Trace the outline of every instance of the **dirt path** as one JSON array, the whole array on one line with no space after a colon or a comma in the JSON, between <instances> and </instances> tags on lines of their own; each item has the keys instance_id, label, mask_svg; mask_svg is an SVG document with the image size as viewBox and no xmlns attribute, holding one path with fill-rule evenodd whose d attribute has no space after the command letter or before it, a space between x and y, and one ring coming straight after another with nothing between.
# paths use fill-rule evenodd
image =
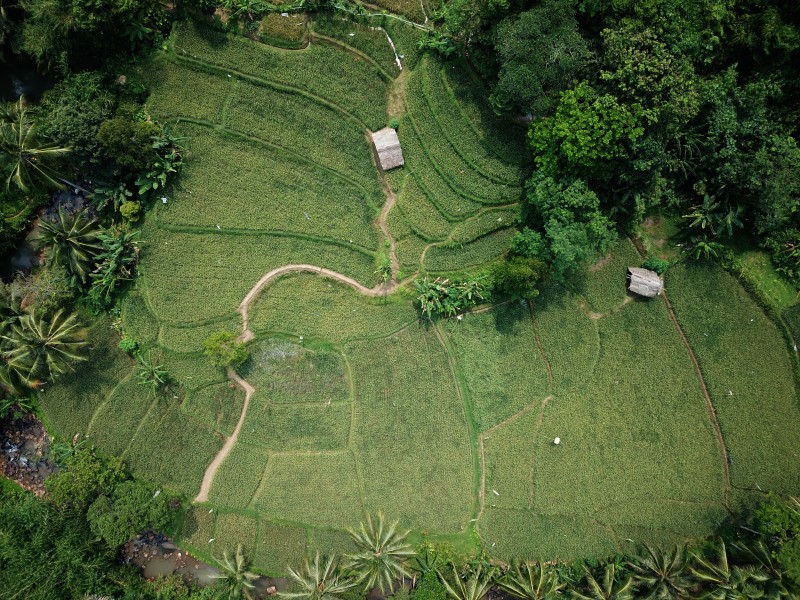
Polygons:
<instances>
[{"instance_id":1,"label":"dirt path","mask_svg":"<svg viewBox=\"0 0 800 600\"><path fill-rule=\"evenodd\" d=\"M204 475L200 491L193 501L199 503L207 501L210 489L217 471L236 443L239 432L243 424L251 398L255 390L248 382L243 379L233 370L229 368L228 373L228 377L245 390L245 398L240 416L232 435L228 438L220 451L208 467Z\"/></svg>"},{"instance_id":2,"label":"dirt path","mask_svg":"<svg viewBox=\"0 0 800 600\"><path fill-rule=\"evenodd\" d=\"M723 504L728 509L731 486L729 467L729 457L724 439L718 420L714 406L698 361L689 342L684 333L678 321L671 303L665 291L662 291L662 296L669 315L680 337L692 363L703 394L708 414L716 440L723 468L724 486Z\"/></svg>"},{"instance_id":3,"label":"dirt path","mask_svg":"<svg viewBox=\"0 0 800 600\"><path fill-rule=\"evenodd\" d=\"M392 276L388 282L378 284L371 288L367 287L350 277L326 268L308 264L290 264L271 270L259 279L242 300L237 310L242 319L242 332L237 340L245 343L255 338L255 334L249 329L249 310L251 305L272 281L287 274L295 272L308 272L320 275L350 286L363 295L369 297L379 297L389 295L405 282L398 282L399 264L395 251L395 242L387 223L389 213L396 203L396 198L383 173L379 171L381 182L386 196L386 200L378 218L379 228L389 243L389 255L392 266ZM199 494L194 498L195 502L206 502L217 471L237 442L239 432L246 416L250 401L255 389L233 370L228 369L228 378L245 390L245 399L239 419L233 432L205 471Z\"/></svg>"}]
</instances>

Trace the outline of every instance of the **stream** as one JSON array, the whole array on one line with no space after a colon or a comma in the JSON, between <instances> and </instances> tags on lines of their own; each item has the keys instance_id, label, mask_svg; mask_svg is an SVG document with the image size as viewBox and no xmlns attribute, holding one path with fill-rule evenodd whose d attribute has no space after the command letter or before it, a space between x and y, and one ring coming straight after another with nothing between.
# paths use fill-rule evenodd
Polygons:
<instances>
[{"instance_id":1,"label":"stream","mask_svg":"<svg viewBox=\"0 0 800 600\"><path fill-rule=\"evenodd\" d=\"M35 101L41 98L42 94L54 85L54 81L50 76L40 74L37 70L34 61L25 57L13 54L7 54L0 70L0 101L5 102L16 101L22 94L29 100Z\"/></svg>"}]
</instances>

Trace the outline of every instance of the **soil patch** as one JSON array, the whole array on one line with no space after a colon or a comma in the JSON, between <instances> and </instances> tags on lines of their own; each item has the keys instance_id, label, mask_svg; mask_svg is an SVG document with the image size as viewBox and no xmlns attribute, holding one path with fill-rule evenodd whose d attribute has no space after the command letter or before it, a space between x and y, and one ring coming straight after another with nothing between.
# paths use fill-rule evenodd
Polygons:
<instances>
[{"instance_id":1,"label":"soil patch","mask_svg":"<svg viewBox=\"0 0 800 600\"><path fill-rule=\"evenodd\" d=\"M44 480L58 468L49 458L51 440L47 434L43 425L35 415L29 414L17 419L6 418L0 421L0 473L6 477L13 480L23 488L39 496L43 496L45 492Z\"/></svg>"}]
</instances>

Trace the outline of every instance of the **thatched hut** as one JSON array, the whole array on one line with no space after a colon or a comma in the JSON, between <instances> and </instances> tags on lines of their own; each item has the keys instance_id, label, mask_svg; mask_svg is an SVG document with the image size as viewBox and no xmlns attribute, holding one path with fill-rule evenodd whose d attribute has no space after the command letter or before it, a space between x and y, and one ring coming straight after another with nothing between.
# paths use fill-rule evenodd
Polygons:
<instances>
[{"instance_id":1,"label":"thatched hut","mask_svg":"<svg viewBox=\"0 0 800 600\"><path fill-rule=\"evenodd\" d=\"M647 269L634 267L627 267L628 289L632 292L639 295L650 298L656 297L660 293L663 288L663 283L658 274L653 271Z\"/></svg>"},{"instance_id":2,"label":"thatched hut","mask_svg":"<svg viewBox=\"0 0 800 600\"><path fill-rule=\"evenodd\" d=\"M404 165L404 160L399 140L396 131L392 128L387 127L371 134L373 143L378 156L381 167L384 171Z\"/></svg>"}]
</instances>

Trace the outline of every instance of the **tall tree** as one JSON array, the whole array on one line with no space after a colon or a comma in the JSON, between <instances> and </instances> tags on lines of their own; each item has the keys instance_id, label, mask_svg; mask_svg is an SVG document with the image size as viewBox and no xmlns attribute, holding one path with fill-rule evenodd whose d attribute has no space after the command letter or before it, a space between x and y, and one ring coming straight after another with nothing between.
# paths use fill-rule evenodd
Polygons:
<instances>
[{"instance_id":1,"label":"tall tree","mask_svg":"<svg viewBox=\"0 0 800 600\"><path fill-rule=\"evenodd\" d=\"M357 552L346 557L347 561L346 566L357 574L359 582L367 589L378 587L382 592L391 591L395 580L402 577L411 577L404 563L416 554L406 541L409 531L398 531L398 520L387 526L383 513L379 512L375 518L368 514L366 523L362 522L358 530L350 529L349 533L357 548Z\"/></svg>"},{"instance_id":2,"label":"tall tree","mask_svg":"<svg viewBox=\"0 0 800 600\"><path fill-rule=\"evenodd\" d=\"M4 152L9 170L6 186L10 186L12 182L23 191L29 191L38 184L55 188L64 188L59 173L53 165L54 158L68 154L70 149L46 142L39 135L33 109L28 107L22 95L16 103L6 104L0 117L0 148Z\"/></svg>"}]
</instances>

